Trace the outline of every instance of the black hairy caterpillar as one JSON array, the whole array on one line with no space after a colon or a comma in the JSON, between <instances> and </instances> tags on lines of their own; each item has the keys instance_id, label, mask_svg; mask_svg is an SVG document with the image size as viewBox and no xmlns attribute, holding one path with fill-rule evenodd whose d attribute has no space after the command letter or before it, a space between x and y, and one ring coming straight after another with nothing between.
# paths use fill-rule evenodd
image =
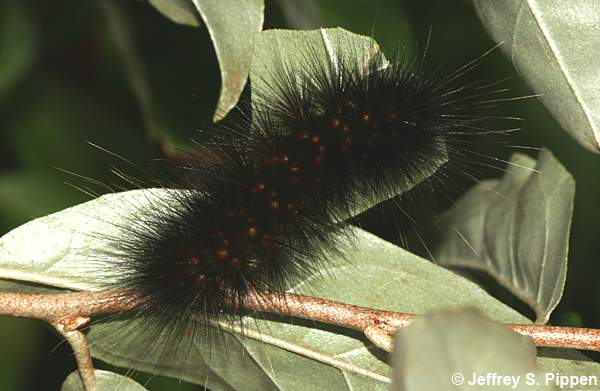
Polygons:
<instances>
[{"instance_id":1,"label":"black hairy caterpillar","mask_svg":"<svg viewBox=\"0 0 600 391\"><path fill-rule=\"evenodd\" d=\"M275 76L269 81L253 87L254 100L241 110L240 118L207 134L209 141L197 150L187 162L171 169L173 179L162 185L169 189L169 202L162 203L145 218L130 217L131 222L114 241L116 252L109 265L111 277L108 288L134 290L142 300L133 312L136 318L146 320L160 319L161 326L175 336L183 326L191 323L205 328L214 320L237 318L245 314L244 300L250 291L279 290L322 268L328 253L337 251L339 235L346 231L348 218L385 199L410 193L411 188L429 178L443 178L453 166L461 166L471 151L469 138L492 132L482 124L488 118L477 111L495 102L493 84L467 83L463 78L477 62L470 63L449 74L424 73L420 59L408 59L397 56L388 63L380 52L363 48L342 51L343 42L333 46L331 58L324 62L313 43L307 43L300 49L304 54L299 73L280 58L269 69Z\"/></svg>"}]
</instances>

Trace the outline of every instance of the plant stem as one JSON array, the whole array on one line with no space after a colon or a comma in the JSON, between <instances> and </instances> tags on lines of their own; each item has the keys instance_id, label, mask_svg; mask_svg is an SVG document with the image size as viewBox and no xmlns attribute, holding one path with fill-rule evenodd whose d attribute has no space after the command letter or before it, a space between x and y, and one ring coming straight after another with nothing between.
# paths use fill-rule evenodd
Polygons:
<instances>
[{"instance_id":1,"label":"plant stem","mask_svg":"<svg viewBox=\"0 0 600 391\"><path fill-rule=\"evenodd\" d=\"M370 328L376 328L392 337L396 329L406 326L419 315L371 309L312 297L279 292L252 294L249 301L245 303L246 307L257 311L275 313L283 315L307 319L357 330L365 333ZM531 337L536 346L579 349L586 350L600 351L600 329L566 327L539 325L509 324L508 326L514 331L520 334Z\"/></svg>"},{"instance_id":2,"label":"plant stem","mask_svg":"<svg viewBox=\"0 0 600 391\"><path fill-rule=\"evenodd\" d=\"M78 330L71 330L72 325L76 324L80 326L89 322L89 318L84 318L76 317L67 322L63 321L56 323L51 323L54 327L65 339L69 344L73 350L77 365L80 378L86 391L96 391L96 380L92 357L89 349L88 340L85 334Z\"/></svg>"},{"instance_id":3,"label":"plant stem","mask_svg":"<svg viewBox=\"0 0 600 391\"><path fill-rule=\"evenodd\" d=\"M414 316L410 314L372 309L313 297L281 292L262 292L249 295L243 305L248 309L263 312L267 312L307 319L361 331L368 327L375 325L392 333L398 328L406 326Z\"/></svg>"},{"instance_id":4,"label":"plant stem","mask_svg":"<svg viewBox=\"0 0 600 391\"><path fill-rule=\"evenodd\" d=\"M60 321L64 318L87 317L102 314L122 312L135 307L137 303L136 297L132 295L127 295L121 292L91 292L87 291L62 293L32 293L0 291L0 314L44 320L50 323L55 323Z\"/></svg>"},{"instance_id":5,"label":"plant stem","mask_svg":"<svg viewBox=\"0 0 600 391\"><path fill-rule=\"evenodd\" d=\"M121 293L91 292L55 293L50 294L11 292L0 292L0 315L6 315L31 318L43 320L49 323L62 335L72 348L76 361L79 375L85 391L96 391L96 385L95 371L86 335L77 329L89 323L90 316L124 311L135 307L137 300L133 295L126 296Z\"/></svg>"},{"instance_id":6,"label":"plant stem","mask_svg":"<svg viewBox=\"0 0 600 391\"><path fill-rule=\"evenodd\" d=\"M249 294L243 304L248 311L265 312L306 319L361 331L377 345L389 350L391 346L391 337L397 329L408 325L417 315L372 309L328 300L282 292L269 291ZM74 331L86 319L97 314L116 313L135 309L140 303L140 298L130 292L76 292L52 294L9 292L0 292L0 314L40 319L55 324L60 323L65 330ZM537 346L541 346L600 351L600 329L562 327L538 325L509 325L515 332L531 337Z\"/></svg>"}]
</instances>

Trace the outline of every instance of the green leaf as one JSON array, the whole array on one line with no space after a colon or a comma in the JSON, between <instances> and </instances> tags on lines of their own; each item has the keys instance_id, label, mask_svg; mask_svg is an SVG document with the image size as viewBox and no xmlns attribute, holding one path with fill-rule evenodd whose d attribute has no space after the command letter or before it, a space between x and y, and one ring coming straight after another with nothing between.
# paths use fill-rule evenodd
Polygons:
<instances>
[{"instance_id":1,"label":"green leaf","mask_svg":"<svg viewBox=\"0 0 600 391\"><path fill-rule=\"evenodd\" d=\"M210 389L229 389L227 384L234 383L236 389L274 389L290 387L300 381L309 382L316 387L323 383L343 388L365 385L385 389L389 380L389 369L363 340L337 330L327 330L273 321L261 321L256 324L250 319L245 323L248 331L260 332L273 339L265 343L240 336L238 332L226 333L227 353L213 348L205 341L195 341L190 352L176 356L152 355L148 344L129 343L127 338L114 346L112 336L124 336L121 330L131 330L127 324L117 322L93 326L90 335L94 355L111 363L183 379L203 385L207 380ZM109 242L101 240L103 235L119 235L118 225L128 221L126 213L136 211L142 216L146 207L157 207L156 203L168 198L168 192L159 190L139 190L106 195L100 198L34 221L17 228L0 239L0 277L45 284L71 289L95 290L104 279L110 260L105 264L93 254L110 253ZM334 278L316 275L308 280L310 293L321 297L378 308L420 313L436 308L475 306L494 319L522 322L527 320L495 300L474 284L363 231L357 230L355 236L347 241L347 259L335 256L323 274ZM193 341L182 339L182 347ZM295 287L298 293L307 288Z\"/></svg>"},{"instance_id":2,"label":"green leaf","mask_svg":"<svg viewBox=\"0 0 600 391\"><path fill-rule=\"evenodd\" d=\"M169 356L156 349L163 341L156 339L139 345L136 331L146 329L148 325L144 320L116 321L92 325L89 335L94 356L113 364L173 377L208 386L211 390L252 389L293 389L302 386L306 389L329 387L336 389L387 389L390 381L389 366L382 360L380 351L355 333L332 327L321 327L309 322L246 319L244 335L234 326L223 332L223 345L210 343L203 339L193 340L187 332L182 334L180 354ZM24 291L30 288L29 282L76 290L97 290L110 274L110 260L105 257L114 250L103 237L123 234L135 213L135 218L140 219L162 203L169 202L170 194L167 190L149 189L110 194L97 199L30 222L12 231L0 239L0 278L21 281ZM326 269L306 280L304 287L290 287L293 291L368 307L415 313L424 313L435 309L473 307L495 320L513 323L528 323L527 319L490 296L475 284L461 277L359 229L345 242L346 258L333 255ZM579 365L579 361L549 359L559 373L567 373L571 365ZM599 371L598 364L590 364L589 372Z\"/></svg>"},{"instance_id":3,"label":"green leaf","mask_svg":"<svg viewBox=\"0 0 600 391\"><path fill-rule=\"evenodd\" d=\"M356 34L341 28L314 29L312 30L284 30L276 29L263 31L255 35L250 74L253 89L264 93L270 90L270 86L276 85L278 81L275 67L281 62L291 73L306 74L307 61L312 61L313 51L316 60L322 61L326 64L339 62L337 55L360 59L365 63L376 56L380 55L380 49L376 41L369 37ZM253 95L254 99L262 97ZM310 47L311 53L306 52ZM307 60L308 55L311 59Z\"/></svg>"},{"instance_id":4,"label":"green leaf","mask_svg":"<svg viewBox=\"0 0 600 391\"><path fill-rule=\"evenodd\" d=\"M282 63L291 74L305 74L307 66L315 66L310 63L314 60L325 62L325 66L330 63L337 64L341 59L337 57L356 59L366 64L374 57L380 55L380 49L376 41L369 37L355 34L341 28L332 28L306 31L278 30L267 30L256 35L250 77L252 84L252 102L261 100L261 94L255 94L254 91L260 91L263 95L279 82L277 73L282 71L275 68ZM352 212L348 217L353 217L371 208L377 204L402 194L433 174L445 163L448 159L432 159L432 161L422 164L419 174L402 184L398 183L395 191L390 194L380 192L366 196L367 200L362 200L351 208ZM446 150L443 142L439 140L439 148L445 154Z\"/></svg>"},{"instance_id":5,"label":"green leaf","mask_svg":"<svg viewBox=\"0 0 600 391\"><path fill-rule=\"evenodd\" d=\"M151 206L143 198L154 194L152 190L146 190L103 195L96 199L29 222L9 232L0 239L0 278L42 284L60 288L80 290L97 290L102 288L98 277L105 274L102 269L106 264L98 261L98 257L110 262L107 254L98 255L103 249L109 252L106 236L124 228L118 222L127 222L132 211L139 207L138 213L143 214L143 208ZM154 199L154 205L160 201L158 192ZM168 196L168 192L160 192L161 199Z\"/></svg>"},{"instance_id":6,"label":"green leaf","mask_svg":"<svg viewBox=\"0 0 600 391\"><path fill-rule=\"evenodd\" d=\"M216 111L213 117L214 122L221 120L237 103L246 83L250 67L254 34L262 30L264 15L264 0L150 0L151 4L158 10L174 22L192 26L199 26L198 15L202 18L210 34L218 60L221 76L221 90Z\"/></svg>"},{"instance_id":7,"label":"green leaf","mask_svg":"<svg viewBox=\"0 0 600 391\"><path fill-rule=\"evenodd\" d=\"M113 372L102 370L95 370L96 378L96 391L111 391L115 390L120 391L144 391L147 389L140 384L129 378ZM73 372L70 373L62 384L61 391L85 391L77 370Z\"/></svg>"},{"instance_id":8,"label":"green leaf","mask_svg":"<svg viewBox=\"0 0 600 391\"><path fill-rule=\"evenodd\" d=\"M38 38L33 23L27 11L26 4L17 0L3 1L0 7L0 99L20 80L27 74L34 62L38 54Z\"/></svg>"},{"instance_id":9,"label":"green leaf","mask_svg":"<svg viewBox=\"0 0 600 391\"><path fill-rule=\"evenodd\" d=\"M200 25L200 18L191 0L149 0L150 4L161 13L175 23L192 26L196 27Z\"/></svg>"},{"instance_id":10,"label":"green leaf","mask_svg":"<svg viewBox=\"0 0 600 391\"><path fill-rule=\"evenodd\" d=\"M592 380L592 384L581 384L573 389L581 390L598 390L598 384L593 384L593 378L597 382L599 381L598 376L600 372L600 364L583 355L579 351L562 349L541 348L537 350L539 355L537 362L543 368L545 373L556 375L558 374L577 377L579 379L587 378Z\"/></svg>"},{"instance_id":11,"label":"green leaf","mask_svg":"<svg viewBox=\"0 0 600 391\"><path fill-rule=\"evenodd\" d=\"M263 22L264 0L192 0L207 27L214 45L220 68L222 85L216 111L213 120L217 121L223 118L236 104L245 86L250 68L252 51L253 35L262 30Z\"/></svg>"},{"instance_id":12,"label":"green leaf","mask_svg":"<svg viewBox=\"0 0 600 391\"><path fill-rule=\"evenodd\" d=\"M537 163L527 156L515 154L512 159L512 165L502 179L483 181L461 198L443 218L445 228L442 239L435 252L435 258L442 265L472 268L485 271L501 284L534 309L537 316L537 323L546 323L551 313L561 299L566 277L569 234L572 216L575 185L572 177L548 150L542 150Z\"/></svg>"},{"instance_id":13,"label":"green leaf","mask_svg":"<svg viewBox=\"0 0 600 391\"><path fill-rule=\"evenodd\" d=\"M501 47L530 87L567 132L583 146L596 153L600 152L600 100L597 95L600 88L600 75L597 65L600 54L600 3L596 0L574 0L570 1L552 0L472 0L475 8L483 24L496 42L502 43Z\"/></svg>"},{"instance_id":14,"label":"green leaf","mask_svg":"<svg viewBox=\"0 0 600 391\"><path fill-rule=\"evenodd\" d=\"M92 341L92 351L95 356L114 365L129 366L149 372L183 379L198 384L206 384L211 390L238 389L259 389L264 390L297 389L302 384L304 389L388 389L390 380L389 366L380 359L380 352L364 339L335 328L319 328L309 322L296 325L279 321L259 321L249 318L244 321L246 339L236 330L225 333L223 344L227 348L201 340L182 339L181 355L166 356L162 350L154 351L139 340L115 342L130 331L143 326L143 322L129 325L125 321L92 328L89 336ZM416 313L445 308L475 307L494 319L513 322L526 322L525 318L500 303L469 281L361 230L356 230L355 235L346 241L347 258L333 256L325 271L307 278L306 286L290 287L293 292L308 292L315 296L375 308ZM188 354L187 345L192 346Z\"/></svg>"},{"instance_id":15,"label":"green leaf","mask_svg":"<svg viewBox=\"0 0 600 391\"><path fill-rule=\"evenodd\" d=\"M492 388L496 390L553 390L551 386L545 385L543 373L536 365L536 350L530 339L513 332L506 326L490 320L473 311L464 310L460 311L440 311L431 313L396 333L394 350L392 358L393 368L393 390L401 391L426 390L455 390ZM493 385L488 383L472 388L468 386L475 375L484 377L488 374L498 374L511 377L512 384ZM530 386L526 384L526 376L533 376L542 384Z\"/></svg>"}]
</instances>

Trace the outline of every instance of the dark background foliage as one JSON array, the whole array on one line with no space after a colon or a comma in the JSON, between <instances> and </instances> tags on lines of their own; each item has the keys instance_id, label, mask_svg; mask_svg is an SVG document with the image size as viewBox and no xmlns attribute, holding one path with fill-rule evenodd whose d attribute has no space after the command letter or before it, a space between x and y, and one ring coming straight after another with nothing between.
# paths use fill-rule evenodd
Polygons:
<instances>
[{"instance_id":1,"label":"dark background foliage","mask_svg":"<svg viewBox=\"0 0 600 391\"><path fill-rule=\"evenodd\" d=\"M76 1L58 0L51 2L7 0L0 3L0 234L4 233L27 221L87 200L88 196L66 185L65 181L80 185L81 180L57 171L58 167L107 182L116 180L108 171L114 160L86 143L93 142L140 163L160 156L160 146L148 136L140 107L130 87L123 60L107 27L107 18L99 1ZM427 64L432 67L444 62L450 69L477 57L493 46L468 2L400 0L358 0L345 4L325 0L294 2L266 1L265 28L307 28L340 26L354 32L373 36L389 55L400 45L401 50L423 49L430 29L431 39ZM206 29L181 26L169 21L143 1L123 0L115 3L132 35L135 50L145 70L154 101L152 114L160 128L176 146L185 147L196 130L209 126L220 84L217 60ZM563 300L551 319L552 324L600 327L600 286L595 282L600 269L597 259L600 247L595 227L600 226L600 158L585 150L567 136L539 103L532 100L508 103L511 114L525 118L522 131L509 140L513 145L548 146L573 175L577 184L574 220L570 243L569 272ZM76 368L69 349L40 322L2 317L0 323L0 390L57 390L66 375ZM529 93L499 50L486 57L473 77L492 81L507 77L513 96ZM153 390L189 390L203 388L168 379L136 375ZM382 223L376 229L393 236L392 228ZM505 146L498 148L497 155L506 158L510 152Z\"/></svg>"}]
</instances>

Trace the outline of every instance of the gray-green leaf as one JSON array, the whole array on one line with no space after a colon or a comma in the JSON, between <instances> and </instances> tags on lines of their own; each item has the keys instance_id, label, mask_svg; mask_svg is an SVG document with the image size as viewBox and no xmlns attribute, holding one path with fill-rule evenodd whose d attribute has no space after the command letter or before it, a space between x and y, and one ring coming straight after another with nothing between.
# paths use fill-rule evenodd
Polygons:
<instances>
[{"instance_id":1,"label":"gray-green leaf","mask_svg":"<svg viewBox=\"0 0 600 391\"><path fill-rule=\"evenodd\" d=\"M200 25L200 18L191 0L149 0L149 3L165 16L175 23L192 26L196 27Z\"/></svg>"},{"instance_id":2,"label":"gray-green leaf","mask_svg":"<svg viewBox=\"0 0 600 391\"><path fill-rule=\"evenodd\" d=\"M112 372L104 370L95 370L96 378L96 391L146 391L147 389L128 377ZM85 391L77 370L73 372L70 373L62 384L61 391Z\"/></svg>"},{"instance_id":3,"label":"gray-green leaf","mask_svg":"<svg viewBox=\"0 0 600 391\"><path fill-rule=\"evenodd\" d=\"M545 348L539 348L537 362L539 366L543 368L545 373L551 374L550 381L556 381L556 377L560 375L573 377L582 382L578 385L573 387L579 391L590 390L598 390L599 383L598 375L600 372L600 364L585 356L578 351L574 350Z\"/></svg>"},{"instance_id":4,"label":"gray-green leaf","mask_svg":"<svg viewBox=\"0 0 600 391\"><path fill-rule=\"evenodd\" d=\"M250 68L254 34L262 30L263 22L264 0L192 0L207 27L214 45L220 68L222 81L221 90L216 111L213 120L217 121L223 118L237 103L246 83Z\"/></svg>"},{"instance_id":5,"label":"gray-green leaf","mask_svg":"<svg viewBox=\"0 0 600 391\"><path fill-rule=\"evenodd\" d=\"M206 385L213 390L293 390L297 389L374 390L388 390L390 379L390 367L381 358L382 352L362 337L338 328L323 328L309 322L258 321L247 317L244 321L246 338L236 328L224 333L226 352L219 341L216 346L201 340L182 339L182 354L165 356L164 351L152 351L147 344L122 338L131 338L129 331L144 328L144 323L112 323L105 326L93 327L89 335L95 356L114 365L129 366L149 372L183 379L194 383ZM474 307L496 320L519 323L528 322L525 318L493 298L471 282L364 231L356 230L353 236L345 241L346 257L332 256L325 270L308 278L302 286L289 287L291 291L368 307L414 313L424 313L433 309ZM193 346L188 352L187 345Z\"/></svg>"},{"instance_id":6,"label":"gray-green leaf","mask_svg":"<svg viewBox=\"0 0 600 391\"><path fill-rule=\"evenodd\" d=\"M256 35L250 77L252 84L252 102L260 101L264 94L268 93L273 86L280 82L277 66L282 63L291 74L305 74L308 66L314 66L311 61L323 61L325 70L330 63L336 64L340 61L356 60L366 65L376 56L382 56L378 44L370 37L359 35L340 28L331 28L303 31L281 30L268 30ZM350 208L351 212L348 217L353 217L388 199L398 196L432 175L445 163L448 159L432 159L428 162L423 162L419 173L413 176L403 183L398 183L391 193L380 192L367 195ZM447 158L445 144L439 139L438 144L442 155ZM253 91L261 91L258 95ZM363 189L365 193L371 189Z\"/></svg>"},{"instance_id":7,"label":"gray-green leaf","mask_svg":"<svg viewBox=\"0 0 600 391\"><path fill-rule=\"evenodd\" d=\"M335 328L320 328L309 322L256 321L245 318L246 336L242 336L234 326L224 333L225 351L221 344L212 345L202 341L189 341L189 334L183 333L181 354L173 356L160 355L150 348L162 341L135 345L135 333L148 325L143 321L116 321L91 326L90 336L94 355L113 364L188 380L216 390L249 389L294 389L301 386L328 387L335 389L387 389L390 380L389 367L381 358L380 351L354 333ZM169 192L157 189L147 189L111 194L30 222L12 231L0 239L0 278L22 281L23 290L30 290L29 281L56 287L79 290L94 290L100 288L99 281L106 282L106 272L110 265L110 258L95 258L93 254L112 252L111 241L103 240L103 235L115 236L131 222L131 212L139 219L148 214L146 209L158 207L169 200ZM294 287L294 291L368 307L416 313L445 308L475 307L491 318L502 322L527 323L525 318L493 298L469 281L361 230L357 230L346 244L347 258L333 257L328 267L306 281L306 286ZM588 375L598 372L598 364L548 358L541 364L568 375L574 366ZM3 289L19 290L20 284L1 285Z\"/></svg>"},{"instance_id":8,"label":"gray-green leaf","mask_svg":"<svg viewBox=\"0 0 600 391\"><path fill-rule=\"evenodd\" d=\"M600 152L600 73L598 69L598 58L600 58L600 3L596 0L502 0L472 0L475 8L482 22L495 41L504 43L500 46L534 92L541 95L540 99L567 132L582 145L593 152Z\"/></svg>"},{"instance_id":9,"label":"gray-green leaf","mask_svg":"<svg viewBox=\"0 0 600 391\"><path fill-rule=\"evenodd\" d=\"M499 180L483 181L461 198L443 218L445 228L443 238L435 252L436 259L442 265L472 268L486 271L501 284L534 309L537 316L537 323L545 323L561 298L566 277L569 231L571 224L575 186L571 176L549 151L542 149L537 162L525 155L515 154L507 173Z\"/></svg>"},{"instance_id":10,"label":"gray-green leaf","mask_svg":"<svg viewBox=\"0 0 600 391\"><path fill-rule=\"evenodd\" d=\"M323 28L312 30L266 30L255 36L254 46L250 76L253 87L263 92L269 90L269 85L273 85L278 81L274 66L280 61L293 73L302 74L306 72L307 61L312 61L313 52L318 61L338 63L339 59L335 55L345 56L361 59L366 63L372 58L380 54L380 49L376 41L369 37L353 33L341 28ZM307 53L310 47L311 52Z\"/></svg>"},{"instance_id":11,"label":"gray-green leaf","mask_svg":"<svg viewBox=\"0 0 600 391\"><path fill-rule=\"evenodd\" d=\"M536 364L536 351L530 339L513 332L507 327L487 319L474 311L464 310L460 311L442 311L431 313L396 333L394 350L392 358L393 368L393 391L486 389L503 390L553 390L553 386L545 384L544 375ZM509 383L492 384L486 383L485 376L489 374L498 374ZM484 378L484 384L470 385L475 376ZM533 380L541 383L528 385L527 380Z\"/></svg>"},{"instance_id":12,"label":"gray-green leaf","mask_svg":"<svg viewBox=\"0 0 600 391\"><path fill-rule=\"evenodd\" d=\"M218 60L221 76L221 89L216 111L212 119L216 122L223 118L237 103L246 83L250 67L254 34L262 30L264 15L264 0L150 0L151 4L158 10L174 22L194 26L199 26L199 16L204 21L212 40Z\"/></svg>"},{"instance_id":13,"label":"gray-green leaf","mask_svg":"<svg viewBox=\"0 0 600 391\"><path fill-rule=\"evenodd\" d=\"M130 219L132 211L143 215L143 207L149 207L150 198L156 206L168 198L169 192L154 189L108 194L93 200L29 222L16 228L0 238L0 278L46 285L53 287L80 290L97 290L102 288L99 279L107 263L99 262L96 250L109 249L111 241L107 239L107 235L112 235ZM103 259L110 262L107 254Z\"/></svg>"},{"instance_id":14,"label":"gray-green leaf","mask_svg":"<svg viewBox=\"0 0 600 391\"><path fill-rule=\"evenodd\" d=\"M246 328L273 337L269 342L258 342L234 332L226 334L227 353L215 350L202 341L194 343L189 355L167 357L149 354L148 345L129 344L122 330L130 330L131 325L116 322L93 326L90 334L94 355L111 363L184 379L201 384L208 380L210 389L230 389L230 383L238 384L233 388L244 389L243 384L252 384L261 389L282 389L309 378L315 379L315 387L322 383L347 388L363 384L383 389L387 387L388 366L372 353L373 347L338 330L330 331L286 323L261 321L257 324L248 319ZM0 239L0 278L14 279L71 289L93 290L98 288L110 263L110 259L98 260L92 254L111 253L110 242L101 238L107 234L118 237L120 229L126 229L128 212L142 217L145 209L167 201L169 194L166 190L151 189L110 194L97 199L30 222L12 231ZM347 258L334 257L327 269L307 280L309 288L297 287L292 288L326 298L377 308L420 313L433 309L466 305L478 307L494 319L516 322L527 320L495 300L474 284L359 229L347 242ZM113 336L125 338L121 343L113 344ZM234 363L235 375L229 371ZM304 375L296 368L304 368Z\"/></svg>"}]
</instances>

